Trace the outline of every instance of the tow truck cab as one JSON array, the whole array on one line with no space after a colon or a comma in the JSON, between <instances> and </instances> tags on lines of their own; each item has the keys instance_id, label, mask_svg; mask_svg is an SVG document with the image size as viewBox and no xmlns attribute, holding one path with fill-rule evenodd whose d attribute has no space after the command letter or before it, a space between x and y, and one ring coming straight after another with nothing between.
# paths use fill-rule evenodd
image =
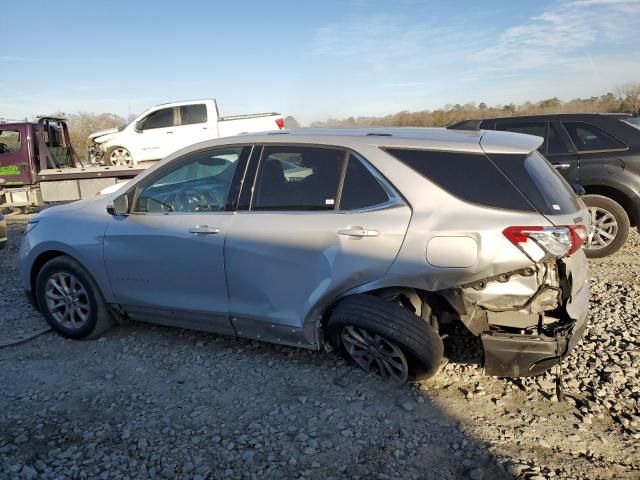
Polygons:
<instances>
[{"instance_id":1,"label":"tow truck cab","mask_svg":"<svg viewBox=\"0 0 640 480\"><path fill-rule=\"evenodd\" d=\"M0 208L38 206L46 203L78 200L93 197L100 190L121 181L125 181L133 177L144 168L138 167L109 167L93 166L82 162L71 145L68 127L65 119L50 117L41 117L37 123L28 121L0 123Z\"/></svg>"}]
</instances>

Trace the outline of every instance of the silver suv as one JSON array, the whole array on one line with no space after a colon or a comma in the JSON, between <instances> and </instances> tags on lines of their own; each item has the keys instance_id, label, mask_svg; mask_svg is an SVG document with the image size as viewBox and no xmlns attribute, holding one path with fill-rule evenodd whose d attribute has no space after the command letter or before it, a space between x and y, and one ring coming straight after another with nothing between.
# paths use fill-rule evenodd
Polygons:
<instances>
[{"instance_id":1,"label":"silver suv","mask_svg":"<svg viewBox=\"0 0 640 480\"><path fill-rule=\"evenodd\" d=\"M492 376L525 376L538 374L558 363L577 343L586 325L588 301L586 258L581 247L587 235L588 215L582 202L537 150L541 138L505 132L422 129L308 130L242 136L201 143L181 150L144 172L118 192L105 197L51 208L37 215L29 224L19 256L25 291L53 328L65 337L80 339L98 336L118 320L131 319L315 349L330 346L341 351L369 372L400 383L436 374L443 356L443 337L462 326L481 339L485 371Z\"/></svg>"}]
</instances>

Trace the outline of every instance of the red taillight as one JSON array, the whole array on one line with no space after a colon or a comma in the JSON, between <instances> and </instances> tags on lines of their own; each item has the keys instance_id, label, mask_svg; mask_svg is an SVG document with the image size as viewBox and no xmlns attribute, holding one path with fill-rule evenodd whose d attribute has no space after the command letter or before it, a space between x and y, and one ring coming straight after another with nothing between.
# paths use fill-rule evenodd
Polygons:
<instances>
[{"instance_id":1,"label":"red taillight","mask_svg":"<svg viewBox=\"0 0 640 480\"><path fill-rule=\"evenodd\" d=\"M562 258L570 255L574 253L585 243L587 236L586 228L581 225L571 225L569 226L552 227L534 226L512 226L504 229L503 233L507 239L521 250L530 258L534 261L544 261L553 258Z\"/></svg>"},{"instance_id":2,"label":"red taillight","mask_svg":"<svg viewBox=\"0 0 640 480\"><path fill-rule=\"evenodd\" d=\"M275 120L275 121L279 129L284 129L284 120L283 118L279 118Z\"/></svg>"},{"instance_id":3,"label":"red taillight","mask_svg":"<svg viewBox=\"0 0 640 480\"><path fill-rule=\"evenodd\" d=\"M572 225L567 227L570 229L573 245L568 254L569 255L573 254L583 246L586 242L588 237L588 233L586 227L583 225Z\"/></svg>"}]
</instances>

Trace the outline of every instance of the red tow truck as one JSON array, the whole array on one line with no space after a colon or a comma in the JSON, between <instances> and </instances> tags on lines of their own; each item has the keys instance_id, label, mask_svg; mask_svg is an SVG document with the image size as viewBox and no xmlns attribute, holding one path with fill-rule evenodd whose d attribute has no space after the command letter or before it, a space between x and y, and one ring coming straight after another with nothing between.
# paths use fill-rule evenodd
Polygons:
<instances>
[{"instance_id":1,"label":"red tow truck","mask_svg":"<svg viewBox=\"0 0 640 480\"><path fill-rule=\"evenodd\" d=\"M127 166L98 166L82 162L71 145L68 126L64 118L42 117L36 122L25 121L0 123L0 209L38 206L49 203L71 201L94 197L100 190L120 182L129 180L149 166L143 164Z\"/></svg>"}]
</instances>

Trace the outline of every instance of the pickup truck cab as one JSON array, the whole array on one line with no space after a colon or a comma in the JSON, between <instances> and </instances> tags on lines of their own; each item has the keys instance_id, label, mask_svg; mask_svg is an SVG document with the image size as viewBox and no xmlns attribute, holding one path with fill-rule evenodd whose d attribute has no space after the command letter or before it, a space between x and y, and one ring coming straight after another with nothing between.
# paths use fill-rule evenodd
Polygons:
<instances>
[{"instance_id":1,"label":"pickup truck cab","mask_svg":"<svg viewBox=\"0 0 640 480\"><path fill-rule=\"evenodd\" d=\"M142 162L158 160L182 148L199 142L243 133L265 131L284 128L284 116L278 113L262 113L221 117L215 99L167 103L154 106L143 113L130 123L119 128L100 131L90 135L89 159L93 164L130 166Z\"/></svg>"}]
</instances>

